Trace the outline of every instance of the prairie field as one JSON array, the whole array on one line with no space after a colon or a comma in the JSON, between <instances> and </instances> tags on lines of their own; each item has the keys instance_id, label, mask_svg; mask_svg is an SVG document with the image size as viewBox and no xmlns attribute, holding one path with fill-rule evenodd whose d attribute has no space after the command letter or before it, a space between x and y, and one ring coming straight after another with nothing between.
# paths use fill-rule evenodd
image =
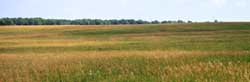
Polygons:
<instances>
[{"instance_id":1,"label":"prairie field","mask_svg":"<svg viewBox=\"0 0 250 82\"><path fill-rule=\"evenodd\" d=\"M159 24L137 25L70 25L19 26L0 26L0 82L250 82L250 23L194 23L192 24Z\"/></svg>"}]
</instances>

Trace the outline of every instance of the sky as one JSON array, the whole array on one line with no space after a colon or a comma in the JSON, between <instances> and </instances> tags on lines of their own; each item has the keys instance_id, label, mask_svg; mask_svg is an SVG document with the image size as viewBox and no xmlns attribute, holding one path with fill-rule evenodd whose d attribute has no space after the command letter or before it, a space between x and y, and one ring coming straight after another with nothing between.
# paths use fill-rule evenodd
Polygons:
<instances>
[{"instance_id":1,"label":"sky","mask_svg":"<svg viewBox=\"0 0 250 82\"><path fill-rule=\"evenodd\" d=\"M38 17L54 19L80 19L84 18L99 19L140 19L152 21L153 20L181 20L204 21L212 21L216 19L222 21L250 21L250 0L0 0L0 17Z\"/></svg>"}]
</instances>

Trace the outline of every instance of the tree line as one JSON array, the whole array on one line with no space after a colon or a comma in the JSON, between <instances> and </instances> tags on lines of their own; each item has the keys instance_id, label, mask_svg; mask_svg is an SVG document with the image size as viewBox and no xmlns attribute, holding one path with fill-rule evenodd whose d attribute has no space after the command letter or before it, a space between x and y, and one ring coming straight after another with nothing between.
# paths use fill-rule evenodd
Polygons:
<instances>
[{"instance_id":1,"label":"tree line","mask_svg":"<svg viewBox=\"0 0 250 82\"><path fill-rule=\"evenodd\" d=\"M153 24L170 23L185 23L185 22L181 20L173 21L161 21L161 22L157 20L153 21L136 20L132 19L121 19L119 20L115 19L109 20L93 19L77 19L73 20L59 19L51 19L35 18L0 18L0 25L110 25L127 24ZM188 23L191 23L191 21L188 21Z\"/></svg>"}]
</instances>

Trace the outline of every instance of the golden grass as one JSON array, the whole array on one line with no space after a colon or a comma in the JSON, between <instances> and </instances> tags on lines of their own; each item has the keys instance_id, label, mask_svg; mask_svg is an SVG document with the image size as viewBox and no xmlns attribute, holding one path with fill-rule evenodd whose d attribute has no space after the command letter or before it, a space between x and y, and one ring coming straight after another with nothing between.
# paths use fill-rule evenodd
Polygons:
<instances>
[{"instance_id":1,"label":"golden grass","mask_svg":"<svg viewBox=\"0 0 250 82\"><path fill-rule=\"evenodd\" d=\"M93 25L87 26L73 25L63 25L59 26L55 25L35 26L0 26L0 82L246 82L250 81L250 63L249 43L250 32L248 23L229 23L213 24L205 23L203 24L173 24L151 25Z\"/></svg>"},{"instance_id":2,"label":"golden grass","mask_svg":"<svg viewBox=\"0 0 250 82\"><path fill-rule=\"evenodd\" d=\"M161 58L178 57L190 57L201 56L218 55L240 55L250 54L250 52L248 51L217 51L213 52L199 51L173 51L175 50L169 51L165 51L157 50L155 51L100 51L94 51L80 52L62 53L45 53L41 54L37 53L21 54L0 54L1 61L2 60L6 60L15 58L17 58L13 60L23 59L36 60L47 58L60 58L58 59L65 58L71 60L76 60L74 59L70 59L73 58L79 59L86 58L104 58L121 57L129 57L138 56L150 58ZM47 61L49 61L48 59Z\"/></svg>"},{"instance_id":3,"label":"golden grass","mask_svg":"<svg viewBox=\"0 0 250 82\"><path fill-rule=\"evenodd\" d=\"M85 75L86 73L91 75L91 74L97 72L91 67L95 67L97 69L101 68L107 70L106 74L113 74L112 69L121 69L121 75L129 79L133 79L129 76L135 76L132 70L136 67L131 67L128 61L122 60L125 62L120 61L120 63L113 61L112 62L113 58L118 58L143 57L151 59L147 61L150 65L144 64L147 66L140 70L151 75L159 75L161 79L158 81L167 81L172 79L176 79L178 81L184 81L185 77L190 75L195 77L190 77L190 79L194 79L196 81L203 82L220 81L212 78L220 77L226 77L220 80L225 82L234 80L243 81L249 81L249 76L250 71L248 70L250 67L249 63L239 61L237 62L219 62L214 61L204 62L198 62L198 61L186 64L185 60L191 58L203 57L210 56L211 54L219 56L237 55L240 56L243 54L249 54L249 52L237 51L239 52L227 51L213 52L191 51L134 51L130 52L124 51L109 51L107 52L76 52L72 53L48 54L40 54L36 53L24 54L0 54L0 61L1 65L0 66L1 71L0 77L1 75L0 81L9 81L7 82L22 81L28 82L35 81L45 81L42 79L47 79L47 81L51 81L43 75L49 72L54 73L50 76L57 75L59 69L62 74L71 75L71 72L75 70L79 73ZM159 68L159 62L166 62L160 59L165 59L171 61L178 61L175 66L167 65L162 68ZM114 81L118 80L123 78L110 78ZM207 74L204 76L195 76L202 74ZM93 63L88 64L89 60ZM31 78L38 78L35 80ZM139 59L138 62L142 62ZM226 76L222 75L226 73ZM116 68L117 66L121 68ZM134 62L136 66L136 62ZM184 79L177 79L182 78Z\"/></svg>"}]
</instances>

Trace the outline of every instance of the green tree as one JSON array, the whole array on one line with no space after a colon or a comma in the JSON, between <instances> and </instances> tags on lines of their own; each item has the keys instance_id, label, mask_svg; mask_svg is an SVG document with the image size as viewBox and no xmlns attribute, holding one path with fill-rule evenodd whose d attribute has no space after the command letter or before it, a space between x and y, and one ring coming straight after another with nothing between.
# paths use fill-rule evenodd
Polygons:
<instances>
[{"instance_id":1,"label":"green tree","mask_svg":"<svg viewBox=\"0 0 250 82\"><path fill-rule=\"evenodd\" d=\"M160 22L156 20L154 21L152 21L151 24L160 24Z\"/></svg>"}]
</instances>

